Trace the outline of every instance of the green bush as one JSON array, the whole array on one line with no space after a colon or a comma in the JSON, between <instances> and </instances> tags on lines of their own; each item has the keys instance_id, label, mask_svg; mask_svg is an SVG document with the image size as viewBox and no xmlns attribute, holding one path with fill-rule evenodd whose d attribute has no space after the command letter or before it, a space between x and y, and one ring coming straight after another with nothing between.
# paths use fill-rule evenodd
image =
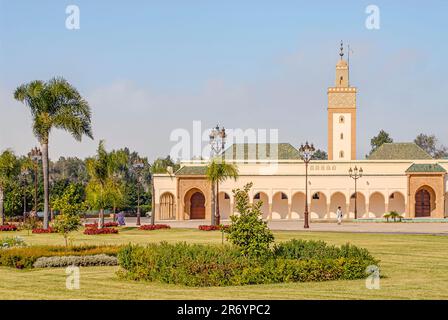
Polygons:
<instances>
[{"instance_id":1,"label":"green bush","mask_svg":"<svg viewBox=\"0 0 448 320\"><path fill-rule=\"evenodd\" d=\"M314 281L321 281L341 279L358 279L367 277L365 271L367 266L378 263L367 250L348 245L340 247L328 246L322 241L305 241L295 240L290 242L277 245L270 254L257 258L246 256L240 248L232 246L220 246L179 243L175 244L162 243L158 244L151 244L146 247L131 245L123 247L118 254L117 258L121 269L118 273L120 277L135 280L157 281L162 283L179 284L189 286L222 286Z\"/></svg>"},{"instance_id":2,"label":"green bush","mask_svg":"<svg viewBox=\"0 0 448 320\"><path fill-rule=\"evenodd\" d=\"M0 240L0 249L5 249L13 247L23 247L27 245L23 239L23 238L17 236L15 237L5 237Z\"/></svg>"},{"instance_id":3,"label":"green bush","mask_svg":"<svg viewBox=\"0 0 448 320\"><path fill-rule=\"evenodd\" d=\"M41 257L36 260L33 265L34 268L63 267L72 266L113 266L117 265L117 259L116 257L104 254L100 254L98 255L72 256L61 256L45 257Z\"/></svg>"},{"instance_id":4,"label":"green bush","mask_svg":"<svg viewBox=\"0 0 448 320\"><path fill-rule=\"evenodd\" d=\"M21 269L28 268L32 268L37 259L41 257L66 256L78 256L91 255L104 254L112 256L116 256L120 248L117 246L75 246L66 248L65 246L29 246L20 248L16 247L2 250L0 250L0 266L12 267Z\"/></svg>"},{"instance_id":5,"label":"green bush","mask_svg":"<svg viewBox=\"0 0 448 320\"><path fill-rule=\"evenodd\" d=\"M231 218L232 223L224 231L227 235L227 240L233 244L239 247L244 255L257 256L262 256L269 253L271 243L274 241L274 237L266 222L262 220L262 214L261 210L262 202L260 201L252 205L249 200L249 191L253 183L250 183L245 185L243 189L237 189L233 190L234 196L236 200L236 208L240 215L232 215Z\"/></svg>"}]
</instances>

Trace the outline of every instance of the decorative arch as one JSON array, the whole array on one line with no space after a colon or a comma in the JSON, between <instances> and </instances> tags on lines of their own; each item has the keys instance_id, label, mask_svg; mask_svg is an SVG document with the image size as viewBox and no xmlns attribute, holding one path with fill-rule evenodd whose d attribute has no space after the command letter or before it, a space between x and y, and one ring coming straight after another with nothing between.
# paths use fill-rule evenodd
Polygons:
<instances>
[{"instance_id":1,"label":"decorative arch","mask_svg":"<svg viewBox=\"0 0 448 320\"><path fill-rule=\"evenodd\" d=\"M175 200L174 195L170 192L165 192L160 196L159 207L159 219L162 220L173 220L176 218L175 215Z\"/></svg>"},{"instance_id":2,"label":"decorative arch","mask_svg":"<svg viewBox=\"0 0 448 320\"><path fill-rule=\"evenodd\" d=\"M230 215L232 214L231 201L230 196L228 193L221 191L218 196L219 198L219 211L221 219L224 220L229 219Z\"/></svg>"},{"instance_id":3,"label":"decorative arch","mask_svg":"<svg viewBox=\"0 0 448 320\"><path fill-rule=\"evenodd\" d=\"M291 203L291 218L294 219L303 219L304 217L305 201L305 193L301 192L297 192L292 196Z\"/></svg>"},{"instance_id":4,"label":"decorative arch","mask_svg":"<svg viewBox=\"0 0 448 320\"><path fill-rule=\"evenodd\" d=\"M287 219L288 217L288 199L287 195L283 192L278 192L276 193L275 193L272 199L272 219Z\"/></svg>"},{"instance_id":5,"label":"decorative arch","mask_svg":"<svg viewBox=\"0 0 448 320\"><path fill-rule=\"evenodd\" d=\"M360 192L356 192L356 196L357 196L356 200L357 206L356 204L357 210L357 217L360 218L365 218L368 216L366 204L366 198L364 194ZM349 207L349 212L354 218L355 206L355 193L353 193L350 198Z\"/></svg>"},{"instance_id":6,"label":"decorative arch","mask_svg":"<svg viewBox=\"0 0 448 320\"><path fill-rule=\"evenodd\" d=\"M206 215L205 209L207 204L206 203L206 199L204 194L199 188L193 188L186 192L184 199L184 206L185 212L189 219L205 219Z\"/></svg>"},{"instance_id":7,"label":"decorative arch","mask_svg":"<svg viewBox=\"0 0 448 320\"><path fill-rule=\"evenodd\" d=\"M348 217L347 207L347 203L345 195L341 192L337 192L333 193L330 198L330 202L329 213L330 218L336 218L336 213L339 206L340 206L343 214L343 217L346 218Z\"/></svg>"},{"instance_id":8,"label":"decorative arch","mask_svg":"<svg viewBox=\"0 0 448 320\"><path fill-rule=\"evenodd\" d=\"M415 194L415 217L431 217L432 213L436 207L436 194L434 190L430 186L424 185L417 190Z\"/></svg>"},{"instance_id":9,"label":"decorative arch","mask_svg":"<svg viewBox=\"0 0 448 320\"><path fill-rule=\"evenodd\" d=\"M314 219L321 219L325 218L327 211L327 198L323 192L314 192L312 195L311 199L310 210L310 217Z\"/></svg>"},{"instance_id":10,"label":"decorative arch","mask_svg":"<svg viewBox=\"0 0 448 320\"><path fill-rule=\"evenodd\" d=\"M375 192L370 195L369 202L369 217L380 218L386 213L385 198L383 194L379 192Z\"/></svg>"},{"instance_id":11,"label":"decorative arch","mask_svg":"<svg viewBox=\"0 0 448 320\"><path fill-rule=\"evenodd\" d=\"M389 196L389 211L395 211L401 215L405 214L406 210L406 205L405 196L400 192L398 191L394 191L396 192L392 192Z\"/></svg>"},{"instance_id":12,"label":"decorative arch","mask_svg":"<svg viewBox=\"0 0 448 320\"><path fill-rule=\"evenodd\" d=\"M269 197L266 193L262 192L257 192L254 196L253 200L254 204L260 202L261 200L262 204L261 209L263 219L267 219L269 216L269 205L270 205L269 201Z\"/></svg>"}]
</instances>

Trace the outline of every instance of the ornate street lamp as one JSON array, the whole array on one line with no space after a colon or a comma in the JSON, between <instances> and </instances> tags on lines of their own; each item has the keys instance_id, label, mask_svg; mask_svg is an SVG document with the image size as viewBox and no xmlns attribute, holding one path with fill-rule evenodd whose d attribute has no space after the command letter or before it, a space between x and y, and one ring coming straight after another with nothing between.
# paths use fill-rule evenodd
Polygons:
<instances>
[{"instance_id":1,"label":"ornate street lamp","mask_svg":"<svg viewBox=\"0 0 448 320\"><path fill-rule=\"evenodd\" d=\"M144 167L144 162L140 159L136 159L132 165L132 167L137 177L137 219L136 224L137 226L141 225L141 221L140 202L140 194L141 174Z\"/></svg>"},{"instance_id":2,"label":"ornate street lamp","mask_svg":"<svg viewBox=\"0 0 448 320\"><path fill-rule=\"evenodd\" d=\"M309 217L308 206L308 164L311 160L312 156L314 155L315 149L312 143L310 146L307 141L304 146L303 143L299 149L300 156L303 161L304 161L306 170L305 187L306 193L305 198L305 202L304 223L304 227L305 229L309 228L309 222L308 215Z\"/></svg>"},{"instance_id":3,"label":"ornate street lamp","mask_svg":"<svg viewBox=\"0 0 448 320\"><path fill-rule=\"evenodd\" d=\"M29 170L24 168L24 169L21 170L21 174L23 193L23 220L25 223L26 217L26 182L28 174L30 173Z\"/></svg>"},{"instance_id":4,"label":"ornate street lamp","mask_svg":"<svg viewBox=\"0 0 448 320\"><path fill-rule=\"evenodd\" d=\"M353 179L354 179L355 185L355 206L354 211L355 219L357 219L357 180L362 177L363 173L363 170L360 166L359 170L356 165L353 169L350 166L349 173L349 177Z\"/></svg>"},{"instance_id":5,"label":"ornate street lamp","mask_svg":"<svg viewBox=\"0 0 448 320\"><path fill-rule=\"evenodd\" d=\"M211 152L211 157L212 159L217 156L223 153L225 146L227 136L224 127L220 128L218 124L216 127L212 129L209 136L210 140ZM219 194L216 194L216 201L214 211L216 212L215 217L215 224L219 225L220 221L219 202ZM219 188L215 188L216 191Z\"/></svg>"},{"instance_id":6,"label":"ornate street lamp","mask_svg":"<svg viewBox=\"0 0 448 320\"><path fill-rule=\"evenodd\" d=\"M211 152L211 156L213 157L218 155L221 154L225 147L226 138L227 136L224 127L220 128L218 124L216 127L212 129L209 136L210 140Z\"/></svg>"},{"instance_id":7,"label":"ornate street lamp","mask_svg":"<svg viewBox=\"0 0 448 320\"><path fill-rule=\"evenodd\" d=\"M28 156L32 161L34 165L34 183L35 187L34 204L34 210L37 217L37 200L38 180L38 168L39 164L42 159L42 153L40 149L36 147L35 146L28 154Z\"/></svg>"}]
</instances>

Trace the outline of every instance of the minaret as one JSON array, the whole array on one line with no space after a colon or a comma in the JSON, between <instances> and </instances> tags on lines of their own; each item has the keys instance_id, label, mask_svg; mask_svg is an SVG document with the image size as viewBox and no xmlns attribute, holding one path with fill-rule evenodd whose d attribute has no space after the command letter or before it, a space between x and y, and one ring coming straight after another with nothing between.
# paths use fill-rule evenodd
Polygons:
<instances>
[{"instance_id":1,"label":"minaret","mask_svg":"<svg viewBox=\"0 0 448 320\"><path fill-rule=\"evenodd\" d=\"M344 58L343 44L341 40L340 59L336 66L336 76L335 87L328 87L328 160L356 160L356 88L349 85L349 67Z\"/></svg>"}]
</instances>

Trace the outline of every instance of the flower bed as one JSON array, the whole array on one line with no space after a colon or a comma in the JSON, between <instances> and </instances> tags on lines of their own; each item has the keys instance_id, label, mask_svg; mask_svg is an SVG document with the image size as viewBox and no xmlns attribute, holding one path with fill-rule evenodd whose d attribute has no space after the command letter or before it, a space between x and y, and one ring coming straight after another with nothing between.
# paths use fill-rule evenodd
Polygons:
<instances>
[{"instance_id":1,"label":"flower bed","mask_svg":"<svg viewBox=\"0 0 448 320\"><path fill-rule=\"evenodd\" d=\"M47 229L41 228L37 228L32 230L32 233L36 234L49 233L54 233L58 232L54 230L54 229L50 227Z\"/></svg>"},{"instance_id":2,"label":"flower bed","mask_svg":"<svg viewBox=\"0 0 448 320\"><path fill-rule=\"evenodd\" d=\"M139 227L139 230L156 230L164 229L168 229L172 228L168 225L164 224L157 224L153 225L143 225Z\"/></svg>"},{"instance_id":3,"label":"flower bed","mask_svg":"<svg viewBox=\"0 0 448 320\"><path fill-rule=\"evenodd\" d=\"M15 225L8 224L6 225L1 225L0 227L0 231L17 231L17 226Z\"/></svg>"},{"instance_id":4,"label":"flower bed","mask_svg":"<svg viewBox=\"0 0 448 320\"><path fill-rule=\"evenodd\" d=\"M118 223L116 222L108 222L104 223L103 227L106 228L114 227L118 227ZM89 224L85 224L85 227L88 228L98 228L98 223L94 222L96 223Z\"/></svg>"},{"instance_id":5,"label":"flower bed","mask_svg":"<svg viewBox=\"0 0 448 320\"><path fill-rule=\"evenodd\" d=\"M107 234L118 234L118 229L110 228L87 228L84 230L84 234L86 235L90 235Z\"/></svg>"},{"instance_id":6,"label":"flower bed","mask_svg":"<svg viewBox=\"0 0 448 320\"><path fill-rule=\"evenodd\" d=\"M230 226L226 225L200 225L198 228L199 230L204 231L213 231L226 229Z\"/></svg>"}]
</instances>

